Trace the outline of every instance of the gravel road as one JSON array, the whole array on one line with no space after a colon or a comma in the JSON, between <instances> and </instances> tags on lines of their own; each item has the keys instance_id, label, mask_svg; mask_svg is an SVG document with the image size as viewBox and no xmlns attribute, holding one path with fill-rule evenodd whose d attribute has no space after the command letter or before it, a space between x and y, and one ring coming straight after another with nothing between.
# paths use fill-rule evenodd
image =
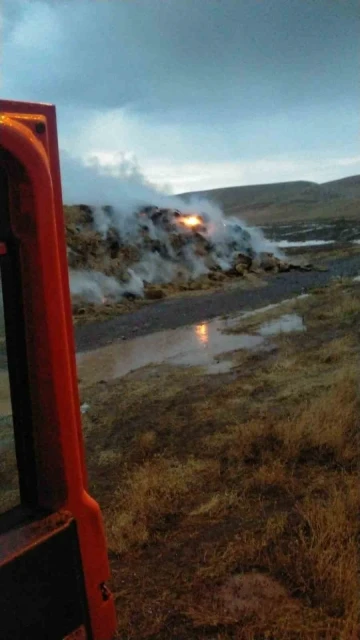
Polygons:
<instances>
[{"instance_id":1,"label":"gravel road","mask_svg":"<svg viewBox=\"0 0 360 640\"><path fill-rule=\"evenodd\" d=\"M189 298L180 298L162 301L141 308L132 313L126 314L98 323L75 327L75 335L77 351L87 351L107 345L118 340L125 340L159 331L202 322L224 314L228 314L255 309L270 304L304 293L310 288L326 285L333 277L352 277L360 274L360 256L356 255L344 258L329 260L326 264L328 271L292 272L269 276L267 286L248 290L233 290L213 292Z\"/></svg>"}]
</instances>

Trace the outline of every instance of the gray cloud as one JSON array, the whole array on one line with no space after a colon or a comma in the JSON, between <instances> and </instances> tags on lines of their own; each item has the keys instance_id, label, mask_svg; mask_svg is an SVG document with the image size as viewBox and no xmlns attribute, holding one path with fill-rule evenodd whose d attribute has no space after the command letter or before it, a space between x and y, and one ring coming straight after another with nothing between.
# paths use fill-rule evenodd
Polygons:
<instances>
[{"instance_id":1,"label":"gray cloud","mask_svg":"<svg viewBox=\"0 0 360 640\"><path fill-rule=\"evenodd\" d=\"M357 0L215 0L172 0L92 2L45 1L30 0L12 5L13 0L5 0L8 30L5 34L5 64L14 69L4 87L38 99L69 105L102 109L123 107L155 117L160 113L162 118L202 121L204 114L213 121L240 113L245 117L281 110L304 103L349 104L359 97L358 67L360 11Z\"/></svg>"},{"instance_id":2,"label":"gray cloud","mask_svg":"<svg viewBox=\"0 0 360 640\"><path fill-rule=\"evenodd\" d=\"M359 108L360 13L358 0L0 0L2 14L1 65L2 96L16 99L52 102L57 105L61 146L75 156L83 156L93 152L132 152L157 184L169 180L172 184L193 185L192 175L196 164L196 187L223 185L250 179L259 182L267 178L256 167L272 166L271 179L284 179L279 167L296 166L309 177L329 156L335 163L328 173L330 180L338 169L335 160L341 156L350 161L358 156ZM242 167L237 179L236 166ZM70 165L67 157L62 164Z\"/></svg>"}]
</instances>

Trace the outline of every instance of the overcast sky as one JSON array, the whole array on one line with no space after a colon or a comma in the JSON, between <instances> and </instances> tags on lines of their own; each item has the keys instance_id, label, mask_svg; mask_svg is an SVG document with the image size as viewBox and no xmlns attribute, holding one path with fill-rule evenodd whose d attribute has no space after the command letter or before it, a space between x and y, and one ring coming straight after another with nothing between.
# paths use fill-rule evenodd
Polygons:
<instances>
[{"instance_id":1,"label":"overcast sky","mask_svg":"<svg viewBox=\"0 0 360 640\"><path fill-rule=\"evenodd\" d=\"M103 165L115 167L125 161L134 165L149 181L177 192L223 186L301 179L324 181L360 172L360 0L0 0L2 15L1 60L1 96L5 98L56 103L58 113L60 146L69 154L82 158L96 156Z\"/></svg>"}]
</instances>

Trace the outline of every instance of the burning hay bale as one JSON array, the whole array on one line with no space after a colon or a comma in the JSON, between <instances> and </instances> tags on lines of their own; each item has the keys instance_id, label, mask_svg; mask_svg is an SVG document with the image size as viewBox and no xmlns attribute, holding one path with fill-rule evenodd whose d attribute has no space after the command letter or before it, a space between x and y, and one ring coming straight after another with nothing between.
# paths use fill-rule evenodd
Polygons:
<instances>
[{"instance_id":1,"label":"burning hay bale","mask_svg":"<svg viewBox=\"0 0 360 640\"><path fill-rule=\"evenodd\" d=\"M126 216L109 207L91 208L84 204L77 207L65 207L66 227L71 286L73 300L102 304L131 298L144 297L150 300L160 299L166 295L164 288L174 285L182 289L204 288L204 278L210 283L221 282L228 278L242 278L251 273L260 274L283 272L300 267L286 263L272 245L256 230L247 228L236 219L225 219L221 213L213 214L153 206L144 206Z\"/></svg>"}]
</instances>

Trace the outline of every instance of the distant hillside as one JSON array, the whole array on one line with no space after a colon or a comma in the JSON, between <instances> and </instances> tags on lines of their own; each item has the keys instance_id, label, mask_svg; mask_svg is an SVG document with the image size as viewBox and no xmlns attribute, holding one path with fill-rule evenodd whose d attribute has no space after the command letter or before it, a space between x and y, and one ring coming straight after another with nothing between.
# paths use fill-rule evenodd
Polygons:
<instances>
[{"instance_id":1,"label":"distant hillside","mask_svg":"<svg viewBox=\"0 0 360 640\"><path fill-rule=\"evenodd\" d=\"M356 175L350 177L344 178L326 183L322 185L334 190L348 197L356 198L360 198L360 175Z\"/></svg>"},{"instance_id":2,"label":"distant hillside","mask_svg":"<svg viewBox=\"0 0 360 640\"><path fill-rule=\"evenodd\" d=\"M205 197L219 204L223 209L226 215L232 215L244 218L247 222L262 224L273 221L286 220L341 217L342 216L353 217L360 214L360 175L320 184L314 182L302 181L230 187L178 194L186 199L193 195Z\"/></svg>"}]
</instances>

